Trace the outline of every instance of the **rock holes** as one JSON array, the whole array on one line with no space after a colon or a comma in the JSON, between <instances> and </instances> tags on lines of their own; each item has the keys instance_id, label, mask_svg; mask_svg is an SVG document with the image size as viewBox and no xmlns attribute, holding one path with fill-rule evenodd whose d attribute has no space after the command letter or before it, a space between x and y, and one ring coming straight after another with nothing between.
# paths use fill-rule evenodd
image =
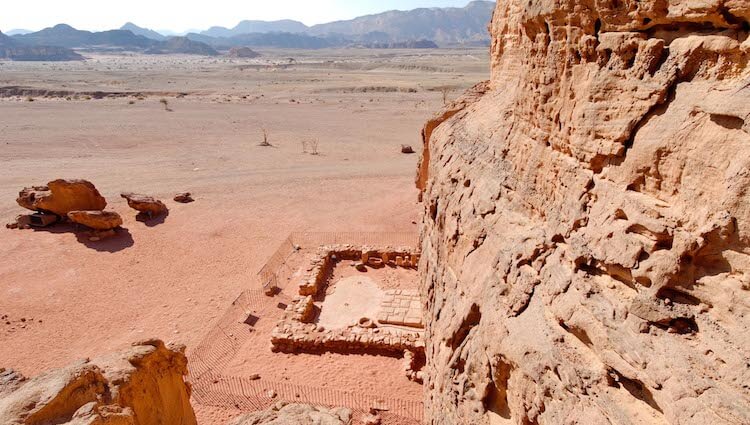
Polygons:
<instances>
[{"instance_id":1,"label":"rock holes","mask_svg":"<svg viewBox=\"0 0 750 425\"><path fill-rule=\"evenodd\" d=\"M485 409L491 417L490 424L500 423L513 423L507 395L508 384L512 367L501 360L497 366L496 366L485 396L483 399L483 404Z\"/></svg>"},{"instance_id":2,"label":"rock holes","mask_svg":"<svg viewBox=\"0 0 750 425\"><path fill-rule=\"evenodd\" d=\"M636 399L642 401L655 410L662 414L664 413L654 398L651 392L643 383L638 380L628 378L619 373L618 371L611 369L610 372L614 379L612 383L611 383L613 387L619 388L621 387L625 389Z\"/></svg>"},{"instance_id":3,"label":"rock holes","mask_svg":"<svg viewBox=\"0 0 750 425\"><path fill-rule=\"evenodd\" d=\"M462 345L472 328L479 324L481 317L480 307L476 304L472 304L471 308L459 327L449 340L447 342L450 347L455 350Z\"/></svg>"}]
</instances>

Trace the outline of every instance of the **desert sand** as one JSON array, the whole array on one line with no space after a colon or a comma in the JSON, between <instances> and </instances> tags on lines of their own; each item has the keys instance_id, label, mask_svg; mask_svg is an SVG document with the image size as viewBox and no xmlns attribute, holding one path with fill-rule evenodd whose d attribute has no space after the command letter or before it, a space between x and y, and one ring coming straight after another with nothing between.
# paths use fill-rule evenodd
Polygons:
<instances>
[{"instance_id":1,"label":"desert sand","mask_svg":"<svg viewBox=\"0 0 750 425\"><path fill-rule=\"evenodd\" d=\"M210 59L186 56L90 55L86 63L0 63L0 216L8 223L23 211L14 201L21 188L60 178L80 178L92 181L107 200L109 208L124 217L123 229L116 238L94 242L64 225L45 230L3 230L0 239L0 363L31 376L86 356L96 356L128 346L133 341L154 337L187 345L187 358L241 292L259 287L256 273L290 232L416 232L419 213L414 177L418 156L401 154L402 143L420 148L420 130L426 119L443 105L442 87L448 87L450 99L487 76L488 56L485 49L409 51L375 50L265 51L259 59ZM420 401L423 387L402 377L399 359L334 354L273 357L268 341L262 338L245 349L259 354L228 365L229 370L315 387L334 387ZM170 210L169 216L141 223L119 193L130 191L146 193L164 201ZM221 423L241 411L194 403L199 423ZM191 192L197 202L181 205L171 200L179 192ZM317 155L304 152L303 141L317 141ZM260 147L263 128L268 132L270 147Z\"/></svg>"}]
</instances>

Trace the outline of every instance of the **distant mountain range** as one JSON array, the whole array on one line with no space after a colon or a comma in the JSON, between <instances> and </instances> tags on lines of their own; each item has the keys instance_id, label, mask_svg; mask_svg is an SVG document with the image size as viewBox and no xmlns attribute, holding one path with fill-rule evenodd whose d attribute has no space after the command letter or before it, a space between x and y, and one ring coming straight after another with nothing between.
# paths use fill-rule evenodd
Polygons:
<instances>
[{"instance_id":1,"label":"distant mountain range","mask_svg":"<svg viewBox=\"0 0 750 425\"><path fill-rule=\"evenodd\" d=\"M128 22L119 29L122 30L129 31L136 35L139 35L153 40L160 41L165 41L168 37L156 31L144 28L139 27L132 23Z\"/></svg>"},{"instance_id":2,"label":"distant mountain range","mask_svg":"<svg viewBox=\"0 0 750 425\"><path fill-rule=\"evenodd\" d=\"M12 38L0 32L0 59L7 59L19 61L60 61L83 60L82 56L71 50L63 47L43 46L27 46L23 45Z\"/></svg>"},{"instance_id":3,"label":"distant mountain range","mask_svg":"<svg viewBox=\"0 0 750 425\"><path fill-rule=\"evenodd\" d=\"M215 56L220 53L216 50L228 50L234 47L257 47L315 49L329 47L409 48L433 48L438 46L467 45L486 45L490 42L487 28L496 3L491 1L473 1L463 8L421 8L408 11L392 11L309 27L302 23L291 20L269 21L243 21L233 28L213 27L206 31L190 33L183 37L171 37L150 29L140 27L130 22L119 29L99 32L82 31L65 24L61 24L35 32L15 29L12 37L2 36L13 42L15 48L25 47L46 48L53 46L63 49L95 49L139 51L156 54L179 53ZM66 57L66 51L60 49L61 57Z\"/></svg>"},{"instance_id":4,"label":"distant mountain range","mask_svg":"<svg viewBox=\"0 0 750 425\"><path fill-rule=\"evenodd\" d=\"M440 44L462 44L489 41L487 26L491 18L495 5L494 1L472 1L464 8L421 8L408 11L392 11L309 27L300 22L291 20L271 21L243 21L233 28L214 27L200 33L200 35L218 38L228 38L251 33L288 33L327 37L332 35L358 38L375 32L386 37L379 42L402 42L418 40L432 40Z\"/></svg>"},{"instance_id":5,"label":"distant mountain range","mask_svg":"<svg viewBox=\"0 0 750 425\"><path fill-rule=\"evenodd\" d=\"M44 29L40 31L32 33L13 36L15 40L22 44L35 46L44 45L52 45L70 48L92 47L99 46L114 46L122 48L135 48L144 49L152 46L155 41L148 38L136 35L129 31L123 30L114 30L99 32L94 32L79 30L65 24L60 24L53 27Z\"/></svg>"},{"instance_id":6,"label":"distant mountain range","mask_svg":"<svg viewBox=\"0 0 750 425\"><path fill-rule=\"evenodd\" d=\"M390 41L396 42L423 39L431 40L443 45L488 42L489 38L487 27L491 19L496 3L488 1L473 1L463 8L421 8L408 11L392 11L356 18L352 20L334 22L311 27L307 32L312 35L338 34L345 36L359 36L374 32L387 35Z\"/></svg>"},{"instance_id":7,"label":"distant mountain range","mask_svg":"<svg viewBox=\"0 0 750 425\"><path fill-rule=\"evenodd\" d=\"M254 33L303 33L307 32L308 28L305 24L297 21L290 20L268 21L246 20L241 22L232 29L216 26L199 34L212 37L223 38L228 38L240 35Z\"/></svg>"},{"instance_id":8,"label":"distant mountain range","mask_svg":"<svg viewBox=\"0 0 750 425\"><path fill-rule=\"evenodd\" d=\"M167 38L162 36L162 40L157 40L122 29L99 32L82 31L65 24L61 24L29 34L21 34L11 37L12 41L18 46L34 47L51 46L58 46L62 48L107 49L115 49L133 51L142 51L153 54L168 54L172 53L214 56L219 54L215 49L201 42L190 40L185 37L173 37Z\"/></svg>"}]
</instances>

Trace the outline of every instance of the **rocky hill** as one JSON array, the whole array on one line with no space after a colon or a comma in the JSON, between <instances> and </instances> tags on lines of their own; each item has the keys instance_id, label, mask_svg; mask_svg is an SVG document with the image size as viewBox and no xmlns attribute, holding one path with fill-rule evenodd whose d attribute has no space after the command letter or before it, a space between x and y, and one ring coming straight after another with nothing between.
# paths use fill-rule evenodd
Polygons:
<instances>
[{"instance_id":1,"label":"rocky hill","mask_svg":"<svg viewBox=\"0 0 750 425\"><path fill-rule=\"evenodd\" d=\"M62 61L83 60L82 56L69 49L60 47L46 46L28 46L22 45L10 37L0 32L0 59L8 59L16 61Z\"/></svg>"},{"instance_id":2,"label":"rocky hill","mask_svg":"<svg viewBox=\"0 0 750 425\"><path fill-rule=\"evenodd\" d=\"M492 80L478 86L429 122L424 131L425 148L417 181L424 203L422 274L428 321L426 422L436 424L749 424L750 420L750 206L747 195L750 190L750 100L747 38L750 19L750 1L661 2L509 0L498 2L492 25Z\"/></svg>"},{"instance_id":3,"label":"rocky hill","mask_svg":"<svg viewBox=\"0 0 750 425\"><path fill-rule=\"evenodd\" d=\"M140 27L130 22L128 22L119 29L122 30L129 31L136 35L142 36L153 40L160 41L164 41L168 38L158 32L145 28Z\"/></svg>"},{"instance_id":4,"label":"rocky hill","mask_svg":"<svg viewBox=\"0 0 750 425\"><path fill-rule=\"evenodd\" d=\"M44 29L40 31L32 33L14 36L13 38L21 44L33 46L50 45L71 48L75 48L101 46L113 46L132 49L135 48L143 49L148 48L155 44L155 41L145 37L133 34L132 32L125 30L114 30L99 32L94 32L78 30L66 24L60 24L53 27Z\"/></svg>"},{"instance_id":5,"label":"rocky hill","mask_svg":"<svg viewBox=\"0 0 750 425\"><path fill-rule=\"evenodd\" d=\"M115 30L99 32L82 31L65 24L61 24L54 27L45 29L34 33L14 36L12 40L19 46L35 47L36 48L48 45L53 45L71 48L96 49L117 49L155 54L190 54L212 56L219 54L214 48L204 43L184 37L165 37L162 41L135 34L129 30Z\"/></svg>"},{"instance_id":6,"label":"rocky hill","mask_svg":"<svg viewBox=\"0 0 750 425\"><path fill-rule=\"evenodd\" d=\"M307 32L314 35L338 34L344 36L361 36L374 32L388 35L388 41L401 41L428 39L444 45L448 44L467 43L488 41L487 26L491 18L495 2L483 1L473 1L463 8L423 8L406 11L391 11L374 15L363 16L352 20L334 22L313 26Z\"/></svg>"},{"instance_id":7,"label":"rocky hill","mask_svg":"<svg viewBox=\"0 0 750 425\"><path fill-rule=\"evenodd\" d=\"M248 47L232 47L227 54L228 57L235 58L256 58L262 55Z\"/></svg>"},{"instance_id":8,"label":"rocky hill","mask_svg":"<svg viewBox=\"0 0 750 425\"><path fill-rule=\"evenodd\" d=\"M185 54L209 56L216 56L220 54L212 47L204 43L192 40L186 37L171 37L144 52L148 54Z\"/></svg>"}]
</instances>

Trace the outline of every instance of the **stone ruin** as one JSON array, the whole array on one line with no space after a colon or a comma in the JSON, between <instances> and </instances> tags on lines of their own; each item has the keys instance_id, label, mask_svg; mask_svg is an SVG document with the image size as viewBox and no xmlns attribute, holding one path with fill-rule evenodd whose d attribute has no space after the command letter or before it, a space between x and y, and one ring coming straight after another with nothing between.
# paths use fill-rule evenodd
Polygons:
<instances>
[{"instance_id":1,"label":"stone ruin","mask_svg":"<svg viewBox=\"0 0 750 425\"><path fill-rule=\"evenodd\" d=\"M320 310L315 301L325 299L324 292L332 282L334 269L341 261L351 261L358 271L388 267L416 269L421 255L412 248L393 248L357 247L350 245L331 245L321 247L310 262L298 283L298 294L286 308L285 314L271 334L272 350L279 352L318 352L363 353L403 357L405 374L412 380L422 382L421 368L424 362L424 330L421 301L417 290L401 289L385 290L377 317L363 317L346 327L330 329L316 322Z\"/></svg>"}]
</instances>

